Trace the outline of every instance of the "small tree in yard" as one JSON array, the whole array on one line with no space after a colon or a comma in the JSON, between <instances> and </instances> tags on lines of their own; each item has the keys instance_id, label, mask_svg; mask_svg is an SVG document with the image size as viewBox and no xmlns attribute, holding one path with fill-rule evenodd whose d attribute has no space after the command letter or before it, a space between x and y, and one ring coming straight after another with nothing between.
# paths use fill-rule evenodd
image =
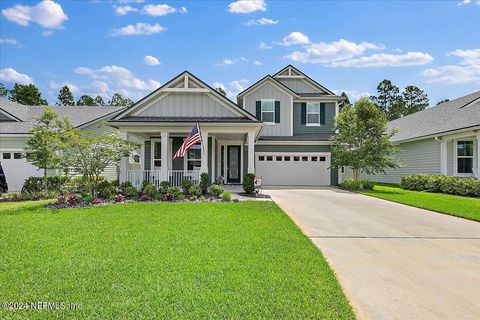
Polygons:
<instances>
[{"instance_id":1,"label":"small tree in yard","mask_svg":"<svg viewBox=\"0 0 480 320\"><path fill-rule=\"evenodd\" d=\"M369 174L373 174L381 172L385 173L385 168L394 168L399 166L393 156L398 150L397 146L389 139L397 132L395 130L387 131L387 115L366 98L362 98L356 103L354 107L346 105L335 119L335 128L338 132L332 139L339 143L332 147L333 158L332 161L332 167L336 169L343 166L351 167L353 171L353 179L357 182L361 172L365 172Z\"/></svg>"},{"instance_id":2,"label":"small tree in yard","mask_svg":"<svg viewBox=\"0 0 480 320\"><path fill-rule=\"evenodd\" d=\"M70 126L70 125L67 119L59 120L57 115L53 109L49 107L45 107L44 113L38 118L37 118L34 126L30 131L31 137L25 142L26 161L43 170L44 182L44 188L46 192L48 190L47 175L47 171L50 169L55 169L59 167L60 159L59 151L61 142L65 132Z\"/></svg>"},{"instance_id":3,"label":"small tree in yard","mask_svg":"<svg viewBox=\"0 0 480 320\"><path fill-rule=\"evenodd\" d=\"M118 133L105 133L100 135L96 135L91 131L74 129L69 132L69 136L63 146L62 166L67 170L74 171L75 173L83 175L86 179L89 187L90 195L95 196L98 188L99 178L102 172L110 165L118 165L122 158L130 156L133 151L140 146L134 142L123 140Z\"/></svg>"}]
</instances>

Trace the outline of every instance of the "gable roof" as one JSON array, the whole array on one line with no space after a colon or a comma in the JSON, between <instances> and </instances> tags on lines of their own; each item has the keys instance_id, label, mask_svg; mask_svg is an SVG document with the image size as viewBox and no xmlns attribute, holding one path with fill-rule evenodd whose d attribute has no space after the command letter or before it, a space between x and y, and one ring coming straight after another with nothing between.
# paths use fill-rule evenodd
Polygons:
<instances>
[{"instance_id":1,"label":"gable roof","mask_svg":"<svg viewBox=\"0 0 480 320\"><path fill-rule=\"evenodd\" d=\"M44 106L28 106L24 105L4 99L0 99L0 111L9 114L18 119L17 121L0 122L0 134L27 134L34 125L35 123L35 118L41 116L44 110ZM69 119L73 126L78 127L83 127L92 124L96 122L110 117L127 108L124 107L99 106L50 106L57 114L59 118L63 119L65 116Z\"/></svg>"},{"instance_id":2,"label":"gable roof","mask_svg":"<svg viewBox=\"0 0 480 320\"><path fill-rule=\"evenodd\" d=\"M262 78L250 86L245 89L237 95L237 99L238 98L245 95L246 93L268 81L270 82L289 95L293 97L298 97L298 94L294 91L279 81L275 79L270 75L266 75L266 76Z\"/></svg>"},{"instance_id":3,"label":"gable roof","mask_svg":"<svg viewBox=\"0 0 480 320\"><path fill-rule=\"evenodd\" d=\"M243 119L258 122L255 116L246 110L242 108L225 96L221 94L216 90L206 83L188 71L185 70L160 87L141 99L128 109L112 118L112 122L126 120L130 121L133 115L135 117L135 112L149 105L150 102L163 93L174 90L178 92L186 92L191 91L208 93L212 95L217 99L230 108ZM186 83L191 80L199 84L199 87L171 87L178 83L181 79L185 79Z\"/></svg>"},{"instance_id":4,"label":"gable roof","mask_svg":"<svg viewBox=\"0 0 480 320\"><path fill-rule=\"evenodd\" d=\"M273 75L274 78L281 75L283 72L289 69L300 75L304 77L313 84L318 87L322 90L328 93L328 94L335 95L335 93L323 86L313 79L298 69L293 66L293 65L290 64L285 67Z\"/></svg>"},{"instance_id":5,"label":"gable roof","mask_svg":"<svg viewBox=\"0 0 480 320\"><path fill-rule=\"evenodd\" d=\"M391 129L396 128L399 132L391 139L397 142L442 134L457 130L480 127L480 91L467 95L424 110L389 122L387 126Z\"/></svg>"}]
</instances>

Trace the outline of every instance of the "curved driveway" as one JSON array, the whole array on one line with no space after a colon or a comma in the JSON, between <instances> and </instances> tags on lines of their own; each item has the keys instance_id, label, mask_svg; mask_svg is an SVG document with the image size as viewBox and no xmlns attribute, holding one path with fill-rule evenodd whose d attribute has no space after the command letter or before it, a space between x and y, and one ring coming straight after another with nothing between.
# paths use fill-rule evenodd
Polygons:
<instances>
[{"instance_id":1,"label":"curved driveway","mask_svg":"<svg viewBox=\"0 0 480 320\"><path fill-rule=\"evenodd\" d=\"M359 319L480 319L480 223L440 214L387 201L330 188L320 189L277 189L271 188L266 191L281 208L290 216L321 250L335 272Z\"/></svg>"}]
</instances>

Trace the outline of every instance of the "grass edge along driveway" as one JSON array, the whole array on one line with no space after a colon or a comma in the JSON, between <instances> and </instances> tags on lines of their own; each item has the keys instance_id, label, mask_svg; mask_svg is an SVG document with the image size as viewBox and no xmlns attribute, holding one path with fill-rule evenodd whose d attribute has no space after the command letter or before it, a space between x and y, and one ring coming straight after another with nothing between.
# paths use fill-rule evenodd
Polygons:
<instances>
[{"instance_id":1,"label":"grass edge along driveway","mask_svg":"<svg viewBox=\"0 0 480 320\"><path fill-rule=\"evenodd\" d=\"M416 207L454 216L480 222L480 198L465 197L446 194L405 190L396 185L376 184L373 191L360 191L359 193L366 195L391 201Z\"/></svg>"},{"instance_id":2,"label":"grass edge along driveway","mask_svg":"<svg viewBox=\"0 0 480 320\"><path fill-rule=\"evenodd\" d=\"M274 202L251 202L239 203L145 203L112 205L78 209L49 210L34 202L0 205L0 282L2 286L0 301L39 301L73 303L80 304L82 308L75 310L0 310L0 318L73 318L77 319L96 318L144 319L149 318L226 318L230 319L269 318L355 319L354 314L333 272L317 248Z\"/></svg>"}]
</instances>

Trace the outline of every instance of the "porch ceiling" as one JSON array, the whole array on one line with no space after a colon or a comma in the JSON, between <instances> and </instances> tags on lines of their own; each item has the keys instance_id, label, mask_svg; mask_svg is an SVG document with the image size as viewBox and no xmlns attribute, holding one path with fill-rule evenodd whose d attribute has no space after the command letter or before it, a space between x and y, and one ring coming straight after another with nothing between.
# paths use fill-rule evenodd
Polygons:
<instances>
[{"instance_id":1,"label":"porch ceiling","mask_svg":"<svg viewBox=\"0 0 480 320\"><path fill-rule=\"evenodd\" d=\"M235 141L243 141L245 140L247 135L246 134L236 133L218 133L212 132L208 134L215 137L216 137L217 140L223 140L230 141L228 140Z\"/></svg>"}]
</instances>

